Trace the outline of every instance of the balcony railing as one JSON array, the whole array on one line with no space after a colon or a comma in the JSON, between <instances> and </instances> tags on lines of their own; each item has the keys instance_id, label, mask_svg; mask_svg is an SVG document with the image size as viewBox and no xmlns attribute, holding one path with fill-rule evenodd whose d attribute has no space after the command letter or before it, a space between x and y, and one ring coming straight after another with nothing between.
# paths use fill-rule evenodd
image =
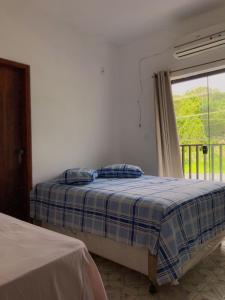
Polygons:
<instances>
[{"instance_id":1,"label":"balcony railing","mask_svg":"<svg viewBox=\"0 0 225 300\"><path fill-rule=\"evenodd\" d=\"M225 180L225 144L190 144L186 145L180 145L183 171L185 178L194 179L200 179L216 181L221 181Z\"/></svg>"}]
</instances>

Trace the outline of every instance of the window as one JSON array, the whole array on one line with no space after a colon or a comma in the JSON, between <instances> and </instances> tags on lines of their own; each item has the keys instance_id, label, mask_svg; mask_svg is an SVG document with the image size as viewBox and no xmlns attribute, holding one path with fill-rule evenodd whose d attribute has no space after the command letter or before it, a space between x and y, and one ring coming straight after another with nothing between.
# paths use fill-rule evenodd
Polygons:
<instances>
[{"instance_id":1,"label":"window","mask_svg":"<svg viewBox=\"0 0 225 300\"><path fill-rule=\"evenodd\" d=\"M217 72L213 72L172 82L172 88L177 127L179 139L182 158L183 170L186 178L217 180L221 181L225 180L225 97L225 70Z\"/></svg>"}]
</instances>

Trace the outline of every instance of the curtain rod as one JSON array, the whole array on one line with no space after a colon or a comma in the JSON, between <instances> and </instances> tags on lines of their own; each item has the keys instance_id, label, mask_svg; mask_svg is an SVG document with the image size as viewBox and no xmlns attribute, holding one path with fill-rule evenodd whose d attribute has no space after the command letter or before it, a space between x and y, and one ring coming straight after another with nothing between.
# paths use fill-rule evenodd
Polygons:
<instances>
[{"instance_id":1,"label":"curtain rod","mask_svg":"<svg viewBox=\"0 0 225 300\"><path fill-rule=\"evenodd\" d=\"M169 71L169 73L173 73L186 70L202 66L207 65L218 62L223 61L225 61L225 58L221 58L223 59L220 59L204 63L195 65L193 65L189 67L182 68ZM154 77L157 73L154 72L152 77L154 78Z\"/></svg>"}]
</instances>

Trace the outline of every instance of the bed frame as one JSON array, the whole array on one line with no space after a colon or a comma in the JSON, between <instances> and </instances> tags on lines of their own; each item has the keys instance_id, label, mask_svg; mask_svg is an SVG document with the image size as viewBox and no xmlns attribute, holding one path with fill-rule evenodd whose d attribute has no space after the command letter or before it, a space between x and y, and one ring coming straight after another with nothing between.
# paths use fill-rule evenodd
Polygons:
<instances>
[{"instance_id":1,"label":"bed frame","mask_svg":"<svg viewBox=\"0 0 225 300\"><path fill-rule=\"evenodd\" d=\"M149 292L154 294L157 290L156 271L157 261L157 257L151 254L148 249L144 248L134 247L108 239L93 234L60 228L46 223L42 223L38 222L38 224L48 229L52 230L77 238L81 240L85 243L87 247L90 252L98 255L114 262L139 272L149 277L150 283ZM183 265L182 272L182 276L202 260L214 251L221 245L222 241L225 237L225 231L223 231L214 238L208 241L201 245L194 251L190 260ZM171 285L176 285L180 283L178 281L174 281Z\"/></svg>"}]
</instances>

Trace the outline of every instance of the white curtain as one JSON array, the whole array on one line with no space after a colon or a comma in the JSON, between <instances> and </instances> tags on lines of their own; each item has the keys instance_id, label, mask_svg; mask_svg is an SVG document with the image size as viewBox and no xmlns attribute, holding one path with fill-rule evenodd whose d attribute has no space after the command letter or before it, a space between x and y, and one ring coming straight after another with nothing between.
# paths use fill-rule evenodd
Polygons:
<instances>
[{"instance_id":1,"label":"white curtain","mask_svg":"<svg viewBox=\"0 0 225 300\"><path fill-rule=\"evenodd\" d=\"M175 178L183 177L182 165L181 160L179 146L179 142L177 133L175 113L174 110L172 94L171 83L169 72L165 71L161 71L154 75L155 101L156 125L157 151L158 149L158 166L159 176L168 177L177 177Z\"/></svg>"}]
</instances>

